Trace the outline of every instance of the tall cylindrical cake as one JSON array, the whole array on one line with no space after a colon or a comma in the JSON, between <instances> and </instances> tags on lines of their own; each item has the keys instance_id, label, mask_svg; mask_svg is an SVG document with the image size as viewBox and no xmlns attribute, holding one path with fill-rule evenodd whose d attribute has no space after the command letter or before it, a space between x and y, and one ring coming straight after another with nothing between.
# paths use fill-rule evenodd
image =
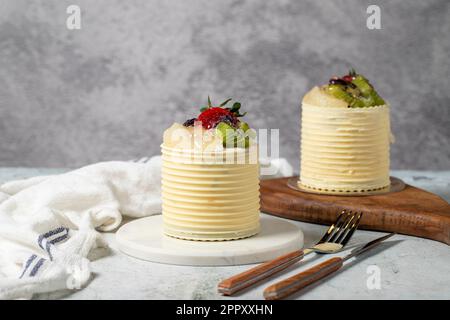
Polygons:
<instances>
[{"instance_id":1,"label":"tall cylindrical cake","mask_svg":"<svg viewBox=\"0 0 450 320\"><path fill-rule=\"evenodd\" d=\"M390 138L389 117L389 107L385 105L366 108L334 108L320 107L303 104L302 109L301 152L301 167L300 182L303 187L319 190L334 192L366 192L385 188L390 185L389 172L389 142Z\"/></svg>"},{"instance_id":2,"label":"tall cylindrical cake","mask_svg":"<svg viewBox=\"0 0 450 320\"><path fill-rule=\"evenodd\" d=\"M341 78L334 78L330 80L330 84L312 89L303 99L302 108L301 131L301 162L299 186L304 189L320 193L335 194L364 194L387 189L390 185L389 169L390 129L389 107L378 95L365 78L356 74L350 74Z\"/></svg>"},{"instance_id":3,"label":"tall cylindrical cake","mask_svg":"<svg viewBox=\"0 0 450 320\"><path fill-rule=\"evenodd\" d=\"M219 160L203 159L201 155L196 156L184 150L176 150L162 147L162 187L164 232L168 235L179 238L194 240L229 240L248 237L256 234L259 230L259 169L257 163L227 163ZM235 149L226 149L229 157L233 151L237 153L246 151Z\"/></svg>"},{"instance_id":4,"label":"tall cylindrical cake","mask_svg":"<svg viewBox=\"0 0 450 320\"><path fill-rule=\"evenodd\" d=\"M185 121L183 125L176 123L165 131L162 148L162 212L164 233L173 237L190 240L213 241L233 240L252 236L258 233L260 227L259 220L260 209L259 188L259 171L257 145L252 131L247 124L239 119L244 115L239 113L240 103L235 102L231 108L225 107L231 98L214 108L208 98L208 106L202 108L199 117Z\"/></svg>"}]
</instances>

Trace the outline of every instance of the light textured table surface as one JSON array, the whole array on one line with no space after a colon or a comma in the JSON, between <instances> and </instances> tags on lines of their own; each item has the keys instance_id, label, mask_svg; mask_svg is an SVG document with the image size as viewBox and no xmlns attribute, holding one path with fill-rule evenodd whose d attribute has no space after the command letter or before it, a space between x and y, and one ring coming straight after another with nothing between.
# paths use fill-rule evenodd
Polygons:
<instances>
[{"instance_id":1,"label":"light textured table surface","mask_svg":"<svg viewBox=\"0 0 450 320\"><path fill-rule=\"evenodd\" d=\"M434 241L414 237L397 235L381 248L354 260L349 260L349 265L337 274L292 297L294 299L450 299L450 246ZM113 233L105 234L111 248L98 250L91 254L93 277L88 286L80 291L43 294L37 298L94 299L262 299L262 291L266 286L330 257L309 255L303 262L292 267L276 277L263 282L249 290L245 291L233 298L220 296L216 291L217 283L222 279L246 269L250 266L218 267L193 267L157 264L138 260L120 253L117 249ZM402 179L407 183L437 194L450 201L450 171L439 172L419 171L393 171L392 175ZM9 180L38 175L59 173L65 171L56 169L0 168L0 183ZM314 243L327 227L308 223L294 222L300 226L304 233L306 246ZM383 234L378 232L357 231L349 245L369 241ZM367 283L374 266L379 268L380 289L369 289Z\"/></svg>"}]
</instances>

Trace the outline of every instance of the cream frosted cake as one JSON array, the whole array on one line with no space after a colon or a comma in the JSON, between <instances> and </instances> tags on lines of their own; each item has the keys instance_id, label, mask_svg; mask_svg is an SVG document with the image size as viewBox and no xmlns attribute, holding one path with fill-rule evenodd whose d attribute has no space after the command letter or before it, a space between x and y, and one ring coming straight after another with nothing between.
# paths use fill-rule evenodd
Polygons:
<instances>
[{"instance_id":1,"label":"cream frosted cake","mask_svg":"<svg viewBox=\"0 0 450 320\"><path fill-rule=\"evenodd\" d=\"M177 238L193 240L213 241L232 240L251 236L259 232L259 169L257 159L257 148L254 139L254 131L240 118L245 115L239 113L240 103L236 102L228 108L231 98L215 108L208 97L208 105L201 109L201 113L195 118L188 120L183 124L175 123L164 132L162 148L162 193L163 205L162 210L165 234Z\"/></svg>"},{"instance_id":2,"label":"cream frosted cake","mask_svg":"<svg viewBox=\"0 0 450 320\"><path fill-rule=\"evenodd\" d=\"M390 124L389 107L365 77L353 71L341 78L335 77L330 80L329 84L314 88L305 95L302 102L301 137L301 163L299 187L320 193L337 194L362 194L386 189L390 187L389 168Z\"/></svg>"}]
</instances>

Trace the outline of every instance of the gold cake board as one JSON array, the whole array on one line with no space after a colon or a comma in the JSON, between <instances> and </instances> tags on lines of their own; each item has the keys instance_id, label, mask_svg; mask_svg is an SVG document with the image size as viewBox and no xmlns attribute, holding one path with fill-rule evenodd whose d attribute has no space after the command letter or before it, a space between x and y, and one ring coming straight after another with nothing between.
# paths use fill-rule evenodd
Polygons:
<instances>
[{"instance_id":1,"label":"gold cake board","mask_svg":"<svg viewBox=\"0 0 450 320\"><path fill-rule=\"evenodd\" d=\"M299 191L316 194L328 195L349 196L360 196L379 195L392 193L402 191L405 187L405 183L400 179L394 177L390 177L390 185L384 188L377 189L373 190L360 191L352 190L339 191L333 190L321 190L309 187L301 184L298 177L293 177L288 180L288 186L293 189Z\"/></svg>"}]
</instances>

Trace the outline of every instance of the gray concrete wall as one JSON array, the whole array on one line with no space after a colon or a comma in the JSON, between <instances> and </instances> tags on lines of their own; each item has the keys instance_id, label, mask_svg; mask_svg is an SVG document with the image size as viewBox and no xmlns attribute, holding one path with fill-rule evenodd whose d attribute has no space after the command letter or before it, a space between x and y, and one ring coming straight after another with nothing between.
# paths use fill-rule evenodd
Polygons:
<instances>
[{"instance_id":1,"label":"gray concrete wall","mask_svg":"<svg viewBox=\"0 0 450 320\"><path fill-rule=\"evenodd\" d=\"M326 82L331 75L344 73L351 67L368 76L392 106L392 126L397 140L392 150L392 167L398 169L450 169L450 61L450 2L446 0L410 1L313 0L253 1L204 0L176 1L70 0L1 0L0 5L0 166L25 166L74 167L102 160L131 158L158 153L163 130L172 123L194 116L209 94L218 102L230 96L241 101L248 114L247 119L256 128L281 128L281 154L298 166L300 101L305 92L316 84ZM66 6L77 3L82 8L82 30L71 31L66 28ZM378 4L382 11L382 30L367 30L366 23L368 4Z\"/></svg>"}]
</instances>

